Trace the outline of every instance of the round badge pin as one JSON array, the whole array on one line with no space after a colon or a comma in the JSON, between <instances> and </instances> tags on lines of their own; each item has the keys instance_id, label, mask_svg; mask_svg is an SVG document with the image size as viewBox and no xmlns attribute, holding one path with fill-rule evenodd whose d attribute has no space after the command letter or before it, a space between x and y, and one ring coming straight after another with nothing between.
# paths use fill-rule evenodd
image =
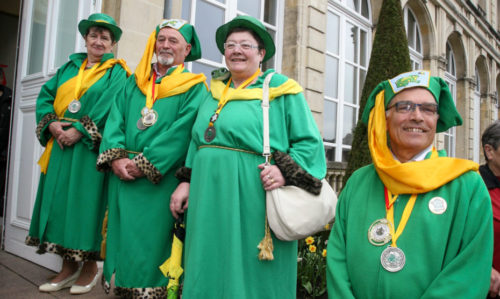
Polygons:
<instances>
[{"instance_id":1,"label":"round badge pin","mask_svg":"<svg viewBox=\"0 0 500 299\"><path fill-rule=\"evenodd\" d=\"M445 199L441 197L434 197L429 201L428 206L430 211L434 214L435 214L439 215L444 213L447 209L447 203Z\"/></svg>"},{"instance_id":2,"label":"round badge pin","mask_svg":"<svg viewBox=\"0 0 500 299\"><path fill-rule=\"evenodd\" d=\"M72 113L77 113L81 108L81 104L78 100L74 99L75 100L72 100L68 106L68 111Z\"/></svg>"},{"instance_id":3,"label":"round badge pin","mask_svg":"<svg viewBox=\"0 0 500 299\"><path fill-rule=\"evenodd\" d=\"M381 263L384 269L390 272L397 272L401 270L405 265L405 254L400 248L389 246L382 252L381 257L381 259L380 257Z\"/></svg>"},{"instance_id":4,"label":"round badge pin","mask_svg":"<svg viewBox=\"0 0 500 299\"><path fill-rule=\"evenodd\" d=\"M370 243L376 246L381 246L388 243L392 238L390 233L390 229L389 225L391 225L389 221L387 219L383 218L384 219L378 219L374 221L371 225L368 230L368 239Z\"/></svg>"}]
</instances>

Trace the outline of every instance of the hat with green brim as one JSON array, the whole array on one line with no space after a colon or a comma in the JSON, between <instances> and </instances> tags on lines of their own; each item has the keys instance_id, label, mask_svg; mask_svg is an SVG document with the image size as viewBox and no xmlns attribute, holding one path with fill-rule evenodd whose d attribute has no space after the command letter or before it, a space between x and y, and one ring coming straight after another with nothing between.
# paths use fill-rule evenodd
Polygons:
<instances>
[{"instance_id":1,"label":"hat with green brim","mask_svg":"<svg viewBox=\"0 0 500 299\"><path fill-rule=\"evenodd\" d=\"M114 38L114 41L118 42L122 34L122 30L118 27L114 19L110 16L106 14L102 13L96 13L89 16L87 20L81 20L78 25L78 29L82 36L85 36L88 32L89 28L94 27L102 27L108 29L112 34Z\"/></svg>"},{"instance_id":2,"label":"hat with green brim","mask_svg":"<svg viewBox=\"0 0 500 299\"><path fill-rule=\"evenodd\" d=\"M224 44L227 38L229 32L234 28L246 28L256 33L260 38L263 41L266 52L262 62L264 62L271 58L275 53L275 45L273 40L271 36L267 31L264 25L260 21L253 17L249 16L242 16L244 15L236 17L232 20L225 24L219 27L216 32L216 42L217 46L222 54L224 54Z\"/></svg>"},{"instance_id":3,"label":"hat with green brim","mask_svg":"<svg viewBox=\"0 0 500 299\"><path fill-rule=\"evenodd\" d=\"M429 90L432 94L438 105L438 113L439 117L437 122L436 133L443 132L454 126L462 125L462 119L456 108L453 98L447 84L442 78L431 76L429 71L421 70L417 70L411 72L403 73L391 79L382 82L377 85L368 98L362 117L362 121L366 124L368 124L370 113L375 104L376 96L382 91L384 91L384 105L387 108L393 97L402 91L411 88L420 87Z\"/></svg>"},{"instance_id":4,"label":"hat with green brim","mask_svg":"<svg viewBox=\"0 0 500 299\"><path fill-rule=\"evenodd\" d=\"M156 28L156 37L160 30L166 27L175 29L182 35L187 43L191 45L191 49L189 54L185 59L185 61L193 61L201 58L202 53L201 50L201 46L197 35L194 26L188 23L187 21L179 19L164 19Z\"/></svg>"}]
</instances>

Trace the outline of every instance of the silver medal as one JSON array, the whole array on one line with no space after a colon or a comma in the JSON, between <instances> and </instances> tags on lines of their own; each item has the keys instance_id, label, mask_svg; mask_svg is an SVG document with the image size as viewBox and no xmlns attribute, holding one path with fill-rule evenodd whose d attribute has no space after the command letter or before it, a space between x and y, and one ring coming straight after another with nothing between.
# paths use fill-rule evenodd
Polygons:
<instances>
[{"instance_id":1,"label":"silver medal","mask_svg":"<svg viewBox=\"0 0 500 299\"><path fill-rule=\"evenodd\" d=\"M390 229L389 225L391 225L391 224L387 219L383 218L384 219L378 219L373 222L368 230L368 239L370 243L376 246L381 246L388 243L392 238L390 233Z\"/></svg>"},{"instance_id":2,"label":"silver medal","mask_svg":"<svg viewBox=\"0 0 500 299\"><path fill-rule=\"evenodd\" d=\"M155 124L158 118L158 116L157 112L151 109L147 112L147 114L142 117L142 122L145 127L149 127Z\"/></svg>"},{"instance_id":3,"label":"silver medal","mask_svg":"<svg viewBox=\"0 0 500 299\"><path fill-rule=\"evenodd\" d=\"M430 211L434 214L435 214L439 215L444 213L447 209L447 203L445 199L441 197L433 197L429 202L428 206Z\"/></svg>"},{"instance_id":4,"label":"silver medal","mask_svg":"<svg viewBox=\"0 0 500 299\"><path fill-rule=\"evenodd\" d=\"M396 247L389 246L382 252L380 260L382 265L384 269L390 272L397 272L401 270L405 265L405 254L400 248Z\"/></svg>"},{"instance_id":5,"label":"silver medal","mask_svg":"<svg viewBox=\"0 0 500 299\"><path fill-rule=\"evenodd\" d=\"M78 100L74 99L75 100L72 100L68 106L68 111L72 113L77 113L81 108L81 104Z\"/></svg>"},{"instance_id":6,"label":"silver medal","mask_svg":"<svg viewBox=\"0 0 500 299\"><path fill-rule=\"evenodd\" d=\"M148 127L144 126L143 122L143 118L141 116L137 122L137 128L140 130L144 130Z\"/></svg>"}]
</instances>

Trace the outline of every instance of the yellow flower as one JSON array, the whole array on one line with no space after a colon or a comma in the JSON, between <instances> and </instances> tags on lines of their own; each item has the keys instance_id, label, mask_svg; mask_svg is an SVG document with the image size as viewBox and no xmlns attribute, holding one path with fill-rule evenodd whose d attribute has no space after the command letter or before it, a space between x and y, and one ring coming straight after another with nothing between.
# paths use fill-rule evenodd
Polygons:
<instances>
[{"instance_id":1,"label":"yellow flower","mask_svg":"<svg viewBox=\"0 0 500 299\"><path fill-rule=\"evenodd\" d=\"M328 223L324 226L325 230L329 230L330 228L330 224Z\"/></svg>"},{"instance_id":2,"label":"yellow flower","mask_svg":"<svg viewBox=\"0 0 500 299\"><path fill-rule=\"evenodd\" d=\"M323 249L322 256L325 257L326 257L327 253L327 250L325 249Z\"/></svg>"},{"instance_id":3,"label":"yellow flower","mask_svg":"<svg viewBox=\"0 0 500 299\"><path fill-rule=\"evenodd\" d=\"M310 245L309 247L309 251L313 253L316 252L316 246L314 245Z\"/></svg>"},{"instance_id":4,"label":"yellow flower","mask_svg":"<svg viewBox=\"0 0 500 299\"><path fill-rule=\"evenodd\" d=\"M314 238L311 236L310 236L306 238L305 241L307 245L310 245L314 243Z\"/></svg>"}]
</instances>

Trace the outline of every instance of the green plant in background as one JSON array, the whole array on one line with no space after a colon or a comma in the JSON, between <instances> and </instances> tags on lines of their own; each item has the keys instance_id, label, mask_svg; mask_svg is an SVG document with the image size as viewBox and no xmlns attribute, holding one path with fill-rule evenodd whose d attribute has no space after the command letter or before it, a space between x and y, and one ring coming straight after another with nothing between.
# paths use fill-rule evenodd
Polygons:
<instances>
[{"instance_id":1,"label":"green plant in background","mask_svg":"<svg viewBox=\"0 0 500 299\"><path fill-rule=\"evenodd\" d=\"M298 246L298 262L297 285L297 298L303 299L308 298L327 298L326 287L326 252L327 242L330 230L328 230L299 241Z\"/></svg>"}]
</instances>

